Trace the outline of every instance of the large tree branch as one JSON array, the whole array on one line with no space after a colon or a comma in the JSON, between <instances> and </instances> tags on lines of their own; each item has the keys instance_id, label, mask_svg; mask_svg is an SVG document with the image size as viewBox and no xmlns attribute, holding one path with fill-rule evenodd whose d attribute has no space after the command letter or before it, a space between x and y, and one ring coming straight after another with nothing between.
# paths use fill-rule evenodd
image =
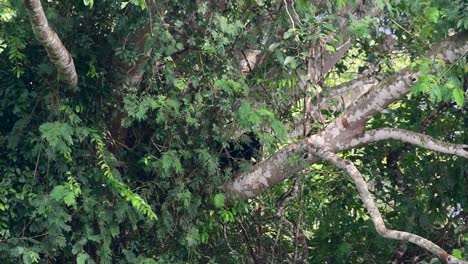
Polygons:
<instances>
[{"instance_id":1,"label":"large tree branch","mask_svg":"<svg viewBox=\"0 0 468 264\"><path fill-rule=\"evenodd\" d=\"M237 178L226 182L222 187L227 194L238 196L244 199L254 197L276 185L302 169L302 167L287 161L295 155L305 155L307 152L307 146L311 145L320 147L328 151L337 152L345 150L349 148L349 142L354 139L361 137L364 133L364 126L371 117L386 108L389 104L398 100L408 93L415 77L417 77L417 72L410 69L406 69L391 78L376 85L370 91L348 107L339 117L332 122L321 132L286 147L264 161L253 166L250 171L241 175ZM468 50L467 34L452 37L443 42L430 51L426 57L432 60L439 59L443 59L449 63L453 63ZM311 164L318 160L312 155L307 156L303 161L307 164Z\"/></svg>"},{"instance_id":2,"label":"large tree branch","mask_svg":"<svg viewBox=\"0 0 468 264\"><path fill-rule=\"evenodd\" d=\"M65 47L54 30L49 27L47 18L42 7L40 0L24 0L23 2L31 22L33 31L36 38L39 42L46 50L51 61L57 68L60 78L66 83L73 86L77 86L77 75L72 56Z\"/></svg>"},{"instance_id":3,"label":"large tree branch","mask_svg":"<svg viewBox=\"0 0 468 264\"><path fill-rule=\"evenodd\" d=\"M332 112L340 112L342 111L356 101L365 94L373 87L380 82L377 78L370 76L364 76L336 86L328 88L321 92L319 99L311 104L310 115L316 122L321 122L321 111L326 110ZM294 121L293 130L289 133L288 138L294 138L303 135L303 127L302 120Z\"/></svg>"},{"instance_id":4,"label":"large tree branch","mask_svg":"<svg viewBox=\"0 0 468 264\"><path fill-rule=\"evenodd\" d=\"M386 238L411 242L431 252L447 263L467 264L468 262L458 260L434 243L418 235L406 232L388 229L361 174L351 162L342 159L333 153L384 139L394 139L414 144L431 150L468 158L467 146L447 143L439 141L429 136L399 129L382 128L364 133L364 126L371 117L384 109L391 103L398 100L408 93L413 82L418 74L410 69L406 69L395 76L373 87L370 91L350 105L336 120L331 123L320 133L288 146L263 162L253 167L251 171L227 183L223 187L228 194L235 195L245 199L254 197L302 169L303 165L315 163L321 158L346 171L351 176L355 183L361 198L369 213L378 233ZM468 48L465 34L447 40L428 53L427 57L432 60L439 59L452 63L465 53ZM295 156L302 159L304 163L290 158Z\"/></svg>"},{"instance_id":5,"label":"large tree branch","mask_svg":"<svg viewBox=\"0 0 468 264\"><path fill-rule=\"evenodd\" d=\"M351 47L351 40L348 36L347 38L342 44L337 47L335 52L332 53L327 51L322 47L317 47L316 52L318 53L317 57L311 58L315 61L311 67L312 71L308 75L308 80L311 81L316 80L328 73L331 69L335 67L336 63L342 59L346 54ZM346 28L344 24L340 26L339 32L347 34ZM345 21L344 19L341 20Z\"/></svg>"},{"instance_id":6,"label":"large tree branch","mask_svg":"<svg viewBox=\"0 0 468 264\"><path fill-rule=\"evenodd\" d=\"M364 96L360 98L346 110L345 116L353 116L353 119L362 119L367 120L384 109L390 104L400 99L409 92L419 75L420 74L409 67L403 70L399 73L375 86ZM442 60L448 63L448 64L453 63L468 52L468 34L464 33L459 34L448 38L427 53L426 58L431 61Z\"/></svg>"},{"instance_id":7,"label":"large tree branch","mask_svg":"<svg viewBox=\"0 0 468 264\"><path fill-rule=\"evenodd\" d=\"M335 166L346 171L350 175L354 182L359 193L360 197L368 211L372 221L373 222L377 232L382 236L386 238L411 242L429 251L434 254L442 260L448 263L452 263L467 264L467 262L456 259L454 256L450 255L444 250L434 243L418 235L406 232L388 229L385 225L384 221L371 193L366 182L361 174L352 162L343 159L337 156L336 154L316 148L311 148L312 152L320 158L329 162Z\"/></svg>"},{"instance_id":8,"label":"large tree branch","mask_svg":"<svg viewBox=\"0 0 468 264\"><path fill-rule=\"evenodd\" d=\"M369 91L369 90L380 82L375 77L371 76L363 76L363 77L355 79L332 88L328 88L320 95L322 96L318 102L314 106L311 110L315 120L318 119L319 111L323 110L327 110L335 112L338 112L343 110Z\"/></svg>"},{"instance_id":9,"label":"large tree branch","mask_svg":"<svg viewBox=\"0 0 468 264\"><path fill-rule=\"evenodd\" d=\"M222 188L226 194L236 196L242 199L247 199L252 198L262 193L295 173L300 171L303 168L294 162L288 162L288 158L295 156L302 157L308 152L308 146L307 142L303 140L301 142L292 144L277 152L272 157L253 166L249 172L225 183ZM317 161L316 156L306 156L306 163L311 164Z\"/></svg>"},{"instance_id":10,"label":"large tree branch","mask_svg":"<svg viewBox=\"0 0 468 264\"><path fill-rule=\"evenodd\" d=\"M370 91L361 97L348 107L345 110L342 114L326 127L320 135L332 148L337 150L344 149L350 140L361 136L364 131L364 126L370 118L379 113L392 103L400 99L409 92L414 82L419 76L418 72L408 67L397 74L373 87ZM468 52L468 34L461 33L455 36L450 37L432 49L427 53L426 58L431 61L442 60L449 64L453 63Z\"/></svg>"},{"instance_id":11,"label":"large tree branch","mask_svg":"<svg viewBox=\"0 0 468 264\"><path fill-rule=\"evenodd\" d=\"M468 145L448 143L443 141L438 140L430 136L402 129L394 128L380 128L373 130L367 131L362 137L351 140L348 147L353 148L375 142L389 139L398 140L412 144L427 149L438 152L459 156L468 159Z\"/></svg>"}]
</instances>

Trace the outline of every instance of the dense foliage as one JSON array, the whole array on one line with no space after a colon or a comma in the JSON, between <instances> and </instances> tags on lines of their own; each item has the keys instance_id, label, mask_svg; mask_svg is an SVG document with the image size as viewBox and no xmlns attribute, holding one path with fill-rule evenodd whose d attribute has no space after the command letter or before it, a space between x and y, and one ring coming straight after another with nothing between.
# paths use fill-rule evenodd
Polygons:
<instances>
[{"instance_id":1,"label":"dense foliage","mask_svg":"<svg viewBox=\"0 0 468 264\"><path fill-rule=\"evenodd\" d=\"M330 52L335 51L346 36L331 36L342 24L337 14L346 7L356 5L354 1L240 1L157 1L148 4L144 1L86 0L42 1L48 20L73 56L79 79L77 88L61 83L45 51L34 38L30 22L21 1L0 0L0 263L191 263L293 262L303 255L309 263L388 263L395 259L401 263L428 263L434 257L415 245L383 239L376 233L353 185L344 173L326 164L315 164L253 200L228 202L219 187L225 182L294 140L288 138L294 118L302 113L304 93L298 88L311 53L310 46L320 43ZM370 71L382 79L409 65L418 68L422 76L415 85L413 93L370 121L368 127L392 126L421 132L456 143L467 143L465 94L468 87L466 57L453 65L433 64L420 57L423 52L445 38L448 33L468 30L468 4L464 1L417 0L413 1L374 1L379 14L371 17L350 12L344 24L351 36L352 48L336 67L317 82L322 89L346 82ZM390 226L418 234L436 242L457 257L468 259L468 181L466 160L421 149L401 142L385 141L341 154L355 162L373 184L373 191ZM257 67L243 66L244 50L265 50ZM312 124L313 130L319 130L338 113L323 110L322 121ZM381 49L391 34L396 48L392 53ZM127 79L137 69L144 76L135 84ZM289 161L301 166L300 158ZM144 59L149 63L138 69ZM149 25L150 31L140 34Z\"/></svg>"}]
</instances>

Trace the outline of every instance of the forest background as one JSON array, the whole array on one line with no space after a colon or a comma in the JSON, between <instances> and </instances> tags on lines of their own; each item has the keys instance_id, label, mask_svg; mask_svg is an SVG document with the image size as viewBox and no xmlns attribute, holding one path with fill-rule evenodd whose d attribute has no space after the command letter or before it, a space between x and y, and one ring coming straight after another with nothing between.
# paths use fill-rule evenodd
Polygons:
<instances>
[{"instance_id":1,"label":"forest background","mask_svg":"<svg viewBox=\"0 0 468 264\"><path fill-rule=\"evenodd\" d=\"M413 0L315 0L163 1L67 0L0 0L0 263L384 263L468 263L468 193L466 116L468 30L467 1Z\"/></svg>"}]
</instances>

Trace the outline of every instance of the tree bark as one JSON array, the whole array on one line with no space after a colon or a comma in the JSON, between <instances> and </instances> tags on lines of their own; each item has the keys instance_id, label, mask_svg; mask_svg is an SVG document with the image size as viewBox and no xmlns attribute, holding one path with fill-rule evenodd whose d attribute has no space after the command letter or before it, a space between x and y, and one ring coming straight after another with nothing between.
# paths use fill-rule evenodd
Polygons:
<instances>
[{"instance_id":1,"label":"tree bark","mask_svg":"<svg viewBox=\"0 0 468 264\"><path fill-rule=\"evenodd\" d=\"M468 159L468 146L443 142L426 135L395 128L382 128L365 132L365 125L369 119L386 108L390 104L400 99L409 92L412 85L418 76L417 72L408 67L394 76L374 86L366 93L345 109L342 114L325 127L323 131L290 145L279 151L268 159L254 166L251 171L244 174L239 177L224 184L222 188L230 199L234 196L244 199L253 198L303 169L303 166L291 164L288 160L295 155L302 157L306 166L323 159L344 170L351 176L355 183L361 199L366 207L378 233L386 238L407 241L411 242L429 251L447 263L466 264L467 262L456 259L434 243L420 236L406 232L387 229L380 213L368 188L367 184L358 170L351 162L341 159L334 153L382 140L392 139L414 144L421 147L435 151L459 156ZM460 34L448 39L427 53L426 57L431 60L441 59L448 63L453 63L468 52L468 34Z\"/></svg>"},{"instance_id":2,"label":"tree bark","mask_svg":"<svg viewBox=\"0 0 468 264\"><path fill-rule=\"evenodd\" d=\"M77 86L78 80L73 59L71 55L63 44L55 31L49 27L47 18L42 7L40 0L24 0L23 2L31 22L33 31L36 38L43 47L45 48L49 58L56 67L62 81L72 86Z\"/></svg>"},{"instance_id":3,"label":"tree bark","mask_svg":"<svg viewBox=\"0 0 468 264\"><path fill-rule=\"evenodd\" d=\"M306 164L312 164L317 161L316 157L307 154L307 146L316 146L328 151L339 152L354 147L350 142L358 139L365 135L364 126L370 118L384 109L390 104L400 99L408 93L418 73L408 68L376 85L351 105L322 131L298 142L287 146L264 161L253 166L249 172L243 174L236 178L225 183L222 188L228 196L236 196L242 199L253 198L300 171L302 167L288 164L288 159L294 155L302 155ZM431 60L442 59L448 63L452 63L468 51L467 34L459 34L444 41L427 53L426 57Z\"/></svg>"},{"instance_id":4,"label":"tree bark","mask_svg":"<svg viewBox=\"0 0 468 264\"><path fill-rule=\"evenodd\" d=\"M378 234L386 238L397 240L406 241L413 243L427 250L435 255L440 259L448 263L459 264L467 264L468 262L462 261L449 254L444 250L434 243L418 235L406 232L388 229L385 224L381 214L376 204L367 184L362 175L354 165L352 162L343 159L337 156L336 154L316 148L312 148L311 151L322 159L327 161L337 167L346 171L347 173L353 180L359 193L361 199L367 209L369 214Z\"/></svg>"}]
</instances>

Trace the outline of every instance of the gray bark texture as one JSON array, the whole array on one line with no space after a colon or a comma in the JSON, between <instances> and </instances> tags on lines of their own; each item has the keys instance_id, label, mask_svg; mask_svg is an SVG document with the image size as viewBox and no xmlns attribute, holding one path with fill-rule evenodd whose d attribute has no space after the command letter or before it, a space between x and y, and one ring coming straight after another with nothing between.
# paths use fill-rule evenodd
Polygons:
<instances>
[{"instance_id":1,"label":"gray bark texture","mask_svg":"<svg viewBox=\"0 0 468 264\"><path fill-rule=\"evenodd\" d=\"M468 158L468 146L466 145L443 142L426 135L395 128L383 128L365 131L367 121L393 103L408 94L413 84L418 77L418 73L412 69L406 68L388 79L376 84L372 84L363 91L359 90L353 93L353 98L342 105L346 108L337 118L316 134L304 138L298 142L288 145L268 159L256 165L248 172L224 184L222 188L229 198L236 197L243 199L253 198L300 171L312 164L321 160L326 161L338 168L345 170L351 177L355 183L362 201L366 207L377 232L382 236L386 238L411 242L427 250L446 263L468 264L467 262L457 259L434 243L418 235L406 232L388 229L387 228L366 182L356 167L351 162L338 157L335 153L383 140L397 140L415 145L434 151L458 156L464 158ZM430 60L443 60L448 64L456 62L460 57L465 56L468 50L468 34L458 34L447 39L429 51L425 57ZM302 158L304 162L294 163L289 162L291 157Z\"/></svg>"},{"instance_id":2,"label":"gray bark texture","mask_svg":"<svg viewBox=\"0 0 468 264\"><path fill-rule=\"evenodd\" d=\"M31 22L34 34L39 43L46 49L48 56L51 61L56 67L58 71L60 80L72 86L76 86L78 82L77 74L75 68L72 56L65 47L55 31L51 28L50 28L42 6L40 0L24 0L23 2Z\"/></svg>"}]
</instances>

